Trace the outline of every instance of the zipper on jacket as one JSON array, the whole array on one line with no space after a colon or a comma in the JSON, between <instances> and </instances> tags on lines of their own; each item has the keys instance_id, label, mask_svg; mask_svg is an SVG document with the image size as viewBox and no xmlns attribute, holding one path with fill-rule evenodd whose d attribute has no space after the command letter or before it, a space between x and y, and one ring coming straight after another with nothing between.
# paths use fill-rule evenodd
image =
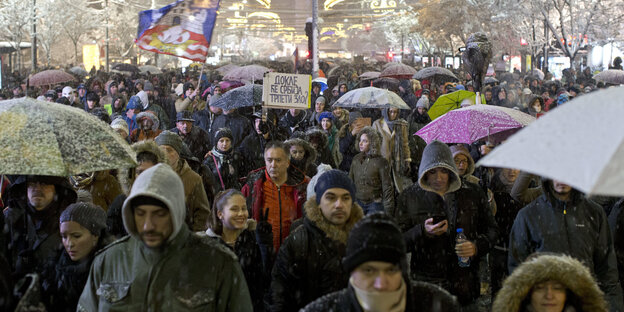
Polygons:
<instances>
[{"instance_id":1,"label":"zipper on jacket","mask_svg":"<svg viewBox=\"0 0 624 312\"><path fill-rule=\"evenodd\" d=\"M279 239L280 245L281 247L282 239L282 216L281 197L281 187L276 185L277 187L278 193L279 211Z\"/></svg>"}]
</instances>

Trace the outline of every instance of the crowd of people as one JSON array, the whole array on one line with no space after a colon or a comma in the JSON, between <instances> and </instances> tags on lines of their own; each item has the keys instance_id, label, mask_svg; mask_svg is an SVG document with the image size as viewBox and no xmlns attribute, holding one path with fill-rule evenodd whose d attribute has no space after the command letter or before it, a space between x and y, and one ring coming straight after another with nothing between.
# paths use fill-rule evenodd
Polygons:
<instances>
[{"instance_id":1,"label":"crowd of people","mask_svg":"<svg viewBox=\"0 0 624 312\"><path fill-rule=\"evenodd\" d=\"M377 82L358 80L358 73L337 79L322 93L320 83L312 83L310 109L220 108L214 105L224 93L240 85L176 71L155 75L130 75L100 73L75 85L50 86L47 91L17 84L2 99L17 99L26 95L87 111L110 125L135 151L137 166L64 177L1 175L0 256L0 305L3 311L117 311L440 311L623 311L624 232L624 198L588 197L560 181L541 178L517 170L474 166L476 161L497 147L489 141L450 145L435 140L428 144L414 133L432 121L427 112L439 96L460 90L475 91L470 77L446 84L430 80L384 80L384 86L397 93L411 109L344 109L333 104L348 91ZM588 67L577 75L574 69L566 69L562 80L508 72L487 83L481 91L484 104L513 108L538 117L575 98L609 86L594 81ZM491 296L492 306L478 300L485 295Z\"/></svg>"}]
</instances>

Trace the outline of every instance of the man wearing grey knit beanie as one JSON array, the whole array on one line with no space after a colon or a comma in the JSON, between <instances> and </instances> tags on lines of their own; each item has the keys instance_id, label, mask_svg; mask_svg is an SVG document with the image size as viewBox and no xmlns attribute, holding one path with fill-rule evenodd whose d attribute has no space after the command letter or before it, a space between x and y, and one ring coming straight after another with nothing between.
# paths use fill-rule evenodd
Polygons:
<instances>
[{"instance_id":1,"label":"man wearing grey knit beanie","mask_svg":"<svg viewBox=\"0 0 624 312\"><path fill-rule=\"evenodd\" d=\"M186 221L187 225L194 231L205 231L207 228L207 223L210 213L210 206L204 186L201 177L191 169L186 160L181 157L182 151L187 148L182 140L180 136L170 131L164 131L154 139L167 157L168 163L171 167L178 175L183 182L186 208L187 206Z\"/></svg>"}]
</instances>

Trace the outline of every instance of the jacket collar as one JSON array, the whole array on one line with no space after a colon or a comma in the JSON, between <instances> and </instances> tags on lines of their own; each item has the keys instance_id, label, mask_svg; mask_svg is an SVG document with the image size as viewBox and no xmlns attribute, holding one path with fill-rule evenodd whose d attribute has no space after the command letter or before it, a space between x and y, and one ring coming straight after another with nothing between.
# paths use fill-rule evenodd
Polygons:
<instances>
[{"instance_id":1,"label":"jacket collar","mask_svg":"<svg viewBox=\"0 0 624 312\"><path fill-rule=\"evenodd\" d=\"M303 220L319 229L324 233L326 237L343 244L346 244L349 233L358 221L362 219L364 215L361 207L357 203L353 203L349 218L345 224L341 226L338 226L330 223L323 215L319 206L316 202L316 196L313 196L304 203L305 217Z\"/></svg>"}]
</instances>

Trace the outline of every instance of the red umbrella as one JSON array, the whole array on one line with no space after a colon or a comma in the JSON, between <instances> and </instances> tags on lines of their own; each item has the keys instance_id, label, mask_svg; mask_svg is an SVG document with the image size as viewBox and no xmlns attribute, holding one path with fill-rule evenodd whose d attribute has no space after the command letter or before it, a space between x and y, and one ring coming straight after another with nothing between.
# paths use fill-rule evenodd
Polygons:
<instances>
[{"instance_id":1,"label":"red umbrella","mask_svg":"<svg viewBox=\"0 0 624 312\"><path fill-rule=\"evenodd\" d=\"M390 77L400 79L411 79L412 77L417 71L413 68L407 65L400 63L396 63L396 65L392 65L387 67L381 72L379 77Z\"/></svg>"},{"instance_id":2,"label":"red umbrella","mask_svg":"<svg viewBox=\"0 0 624 312\"><path fill-rule=\"evenodd\" d=\"M65 82L72 81L75 79L72 75L60 70L46 70L33 75L29 80L29 85L33 86L52 85Z\"/></svg>"}]
</instances>

